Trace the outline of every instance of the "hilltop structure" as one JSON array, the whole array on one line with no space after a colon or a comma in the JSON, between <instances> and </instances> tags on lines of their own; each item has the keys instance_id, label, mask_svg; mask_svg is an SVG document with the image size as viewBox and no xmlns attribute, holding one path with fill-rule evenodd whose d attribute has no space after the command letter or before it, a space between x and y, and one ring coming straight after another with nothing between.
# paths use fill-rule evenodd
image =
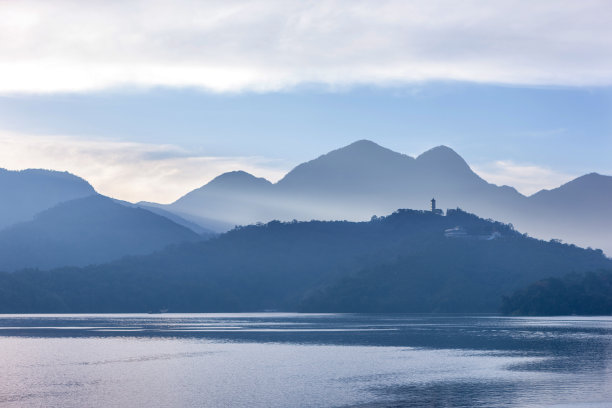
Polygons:
<instances>
[{"instance_id":1,"label":"hilltop structure","mask_svg":"<svg viewBox=\"0 0 612 408\"><path fill-rule=\"evenodd\" d=\"M435 214L442 215L443 215L443 211L441 209L437 209L436 206L436 202L435 198L432 198L431 201L431 212Z\"/></svg>"}]
</instances>

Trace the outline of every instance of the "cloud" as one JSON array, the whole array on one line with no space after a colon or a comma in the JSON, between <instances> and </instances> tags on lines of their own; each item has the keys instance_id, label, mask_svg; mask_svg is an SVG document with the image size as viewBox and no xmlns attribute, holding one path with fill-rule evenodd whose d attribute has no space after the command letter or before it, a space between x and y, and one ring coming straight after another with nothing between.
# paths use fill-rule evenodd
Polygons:
<instances>
[{"instance_id":1,"label":"cloud","mask_svg":"<svg viewBox=\"0 0 612 408\"><path fill-rule=\"evenodd\" d=\"M67 1L24 0L0 2L0 93L86 91L123 86L143 86L198 87L217 92L262 91L282 90L306 83L320 83L335 87L368 84L386 85L426 80L456 80L493 83L578 86L612 85L612 26L608 21L612 6L608 0L545 0L534 2L519 0L414 1L396 0L343 0L318 2L298 0L206 1L185 0Z\"/></svg>"},{"instance_id":2,"label":"cloud","mask_svg":"<svg viewBox=\"0 0 612 408\"><path fill-rule=\"evenodd\" d=\"M70 172L84 178L91 183L99 193L124 200L135 202L144 200L165 203L171 202L188 192L201 186L223 172L241 170L276 181L286 173L287 169L282 167L283 163L259 157L218 157L189 154L176 146L147 144L99 140L86 140L74 137L18 134L7 132L0 132L0 167L16 170L31 168L43 168Z\"/></svg>"},{"instance_id":3,"label":"cloud","mask_svg":"<svg viewBox=\"0 0 612 408\"><path fill-rule=\"evenodd\" d=\"M495 184L512 186L524 195L531 195L543 189L550 189L555 188L577 177L577 175L572 175L555 171L545 167L527 164L519 164L512 161L504 160L472 166L473 170L484 179L489 182Z\"/></svg>"}]
</instances>

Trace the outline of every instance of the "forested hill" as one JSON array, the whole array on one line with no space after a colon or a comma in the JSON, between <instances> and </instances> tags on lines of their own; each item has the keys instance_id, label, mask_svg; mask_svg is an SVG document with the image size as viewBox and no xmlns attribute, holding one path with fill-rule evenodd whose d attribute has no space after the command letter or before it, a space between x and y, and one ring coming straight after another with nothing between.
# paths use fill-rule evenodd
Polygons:
<instances>
[{"instance_id":1,"label":"forested hill","mask_svg":"<svg viewBox=\"0 0 612 408\"><path fill-rule=\"evenodd\" d=\"M456 210L442 216L422 211L400 210L387 217L375 218L368 222L275 222L238 228L209 241L177 245L151 255L127 258L110 264L80 268L63 268L47 272L30 270L0 275L0 312L143 312L165 308L173 312L191 312L281 310L291 311L494 312L500 307L501 297L533 281L551 276L561 276L572 271L585 271L612 267L612 262L597 250L587 250L554 242L544 242L522 235L510 226L487 220Z\"/></svg>"},{"instance_id":2,"label":"forested hill","mask_svg":"<svg viewBox=\"0 0 612 408\"><path fill-rule=\"evenodd\" d=\"M612 315L612 270L605 271L601 270L587 273L572 273L561 278L549 278L538 281L513 293L512 296L504 297L501 310L504 314L522 315Z\"/></svg>"}]
</instances>

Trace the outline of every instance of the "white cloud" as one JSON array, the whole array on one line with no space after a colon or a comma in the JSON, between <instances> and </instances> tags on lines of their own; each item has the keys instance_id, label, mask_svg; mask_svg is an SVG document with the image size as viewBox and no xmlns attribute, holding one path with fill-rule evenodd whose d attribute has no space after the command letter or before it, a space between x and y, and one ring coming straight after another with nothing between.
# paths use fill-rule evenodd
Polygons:
<instances>
[{"instance_id":1,"label":"white cloud","mask_svg":"<svg viewBox=\"0 0 612 408\"><path fill-rule=\"evenodd\" d=\"M512 186L524 195L531 195L543 189L550 189L555 188L577 177L577 175L572 175L560 172L544 167L528 164L519 164L512 161L504 160L472 166L473 170L484 179L489 182L495 184Z\"/></svg>"},{"instance_id":2,"label":"white cloud","mask_svg":"<svg viewBox=\"0 0 612 408\"><path fill-rule=\"evenodd\" d=\"M0 167L16 170L31 168L43 168L70 172L86 179L102 194L133 202L144 200L166 203L173 201L189 191L201 186L223 172L237 170L243 170L275 182L284 175L287 169L278 167L280 163L259 157L217 157L187 154L184 150L172 145L159 145L97 140L87 140L66 136L31 135L0 132Z\"/></svg>"},{"instance_id":3,"label":"white cloud","mask_svg":"<svg viewBox=\"0 0 612 408\"><path fill-rule=\"evenodd\" d=\"M360 84L388 84L439 79L518 84L573 85L612 85L612 26L609 22L612 6L608 0L544 0L533 2L521 0L410 1L400 0L353 0L319 1L288 0L244 1L227 0L202 2L194 0L166 1L137 0L115 1L67 1L26 0L0 2L0 93L82 91L119 86L194 86L220 92L252 90L257 91L277 90L303 83L314 82L337 86Z\"/></svg>"}]
</instances>

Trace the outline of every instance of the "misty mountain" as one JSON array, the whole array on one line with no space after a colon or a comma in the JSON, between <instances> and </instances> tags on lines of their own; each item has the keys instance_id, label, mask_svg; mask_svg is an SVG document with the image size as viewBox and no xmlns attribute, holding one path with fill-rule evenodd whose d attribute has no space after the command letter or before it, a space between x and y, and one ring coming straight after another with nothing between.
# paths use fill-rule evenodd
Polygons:
<instances>
[{"instance_id":1,"label":"misty mountain","mask_svg":"<svg viewBox=\"0 0 612 408\"><path fill-rule=\"evenodd\" d=\"M367 140L362 140L297 166L278 182L274 184L244 172L226 173L164 208L185 217L193 217L226 225L242 225L273 220L368 220L372 215L389 213L397 208L426 209L431 198L435 197L440 208L461 208L485 217L511 223L529 234L545 239L556 238L586 246L601 248L612 254L612 218L608 215L612 204L612 188L609 177L595 174L586 175L554 190L540 192L530 197L524 196L511 187L490 184L473 172L464 159L449 147L439 146L429 150L415 158L392 151Z\"/></svg>"},{"instance_id":2,"label":"misty mountain","mask_svg":"<svg viewBox=\"0 0 612 408\"><path fill-rule=\"evenodd\" d=\"M220 175L204 186L189 193L182 197L166 209L182 214L190 214L199 217L216 220L231 228L235 225L256 222L262 214L267 214L273 218L272 214L283 209L275 207L272 198L272 183L262 178L257 178L250 174L242 171L236 171ZM216 230L214 224L208 228Z\"/></svg>"},{"instance_id":3,"label":"misty mountain","mask_svg":"<svg viewBox=\"0 0 612 408\"><path fill-rule=\"evenodd\" d=\"M28 267L47 268L69 265L78 266L106 262L126 255L145 254L161 249L171 244L202 239L195 232L164 217L140 208L132 208L116 203L112 199L99 195L90 196L61 203L36 215L33 220L13 225L0 232L0 270L7 271Z\"/></svg>"},{"instance_id":4,"label":"misty mountain","mask_svg":"<svg viewBox=\"0 0 612 408\"><path fill-rule=\"evenodd\" d=\"M138 312L168 308L174 312L193 312L278 310L370 312L494 312L498 310L502 297L536 280L569 273L612 268L612 262L599 251L582 249L574 246L530 238L501 223L485 220L456 209L443 216L421 211L400 210L387 217L378 217L368 222L320 221L282 223L278 221L238 228L210 240L177 245L145 256L125 258L108 264L81 268L63 268L50 271L21 271L10 274L0 274L0 312Z\"/></svg>"},{"instance_id":5,"label":"misty mountain","mask_svg":"<svg viewBox=\"0 0 612 408\"><path fill-rule=\"evenodd\" d=\"M15 223L30 220L34 215L59 203L95 194L93 187L85 180L69 173L38 169L31 169L19 171L12 171L0 169L0 216L0 229Z\"/></svg>"},{"instance_id":6,"label":"misty mountain","mask_svg":"<svg viewBox=\"0 0 612 408\"><path fill-rule=\"evenodd\" d=\"M216 232L201 225L206 223L201 221L202 222L197 223L184 218L173 212L171 212L155 205L148 205L144 202L135 204L121 200L113 199L113 201L119 204L130 207L143 209L166 218L177 224L185 227L200 235L202 238L209 238L217 234Z\"/></svg>"},{"instance_id":7,"label":"misty mountain","mask_svg":"<svg viewBox=\"0 0 612 408\"><path fill-rule=\"evenodd\" d=\"M552 210L570 211L595 211L610 210L608 203L612 200L612 176L606 176L595 173L591 173L586 175L579 177L559 187L552 190L542 190L530 197L530 200L535 204L543 206Z\"/></svg>"},{"instance_id":8,"label":"misty mountain","mask_svg":"<svg viewBox=\"0 0 612 408\"><path fill-rule=\"evenodd\" d=\"M167 205L151 202L142 201L132 205L163 215L172 214L178 217L178 219L185 220L180 222L176 221L175 222L188 227L196 232L208 235L208 231L212 231L213 234L225 233L238 225L230 220L228 222L218 219L214 219L200 216L174 209L170 209ZM196 224L195 228L191 227ZM167 217L173 220L173 218Z\"/></svg>"},{"instance_id":9,"label":"misty mountain","mask_svg":"<svg viewBox=\"0 0 612 408\"><path fill-rule=\"evenodd\" d=\"M170 210L221 221L231 225L244 225L260 221L264 222L274 219L287 220L334 219L361 220L368 219L374 214L383 214L391 212L397 208L426 208L431 198L435 196L442 203L452 203L452 207L460 206L493 218L500 211L490 211L497 206L505 208L525 198L512 188L495 186L486 182L473 172L462 158L448 147L440 146L425 152L416 159L387 149L367 140L361 140L296 167L277 183L273 184L244 172L235 172L223 174L204 186L187 194L166 208Z\"/></svg>"},{"instance_id":10,"label":"misty mountain","mask_svg":"<svg viewBox=\"0 0 612 408\"><path fill-rule=\"evenodd\" d=\"M608 255L612 256L612 177L591 173L575 179L555 189L549 190L543 190L529 197L523 215L516 217L516 226L529 231L535 236L553 237L582 246L590 246L604 249Z\"/></svg>"},{"instance_id":11,"label":"misty mountain","mask_svg":"<svg viewBox=\"0 0 612 408\"><path fill-rule=\"evenodd\" d=\"M392 184L398 174L410 174L416 168L415 159L405 155L387 149L367 140L361 140L343 148L335 150L316 159L299 165L292 170L277 183L279 189L308 195L335 194L352 194L358 191L372 193L390 190L398 186Z\"/></svg>"}]
</instances>

